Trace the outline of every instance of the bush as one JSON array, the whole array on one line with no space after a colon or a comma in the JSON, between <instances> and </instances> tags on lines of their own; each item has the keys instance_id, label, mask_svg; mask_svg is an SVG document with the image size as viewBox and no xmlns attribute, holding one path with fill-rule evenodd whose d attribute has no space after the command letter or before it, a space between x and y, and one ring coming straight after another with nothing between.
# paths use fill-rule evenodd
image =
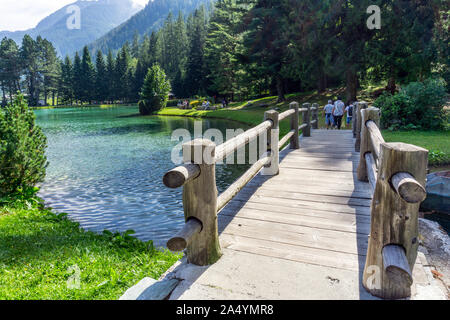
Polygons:
<instances>
[{"instance_id":1,"label":"bush","mask_svg":"<svg viewBox=\"0 0 450 320\"><path fill-rule=\"evenodd\" d=\"M154 64L148 71L140 94L141 98L139 105L140 113L143 115L153 114L166 106L168 101L168 95L171 89L170 83L167 79L165 73L158 64Z\"/></svg>"},{"instance_id":2,"label":"bush","mask_svg":"<svg viewBox=\"0 0 450 320\"><path fill-rule=\"evenodd\" d=\"M44 181L47 164L47 159L45 155L45 150L47 146L47 141L45 136L39 127L35 125L35 116L32 110L29 109L22 95L18 95L12 104L10 104L0 111L0 194L4 195L34 187L36 183Z\"/></svg>"},{"instance_id":3,"label":"bush","mask_svg":"<svg viewBox=\"0 0 450 320\"><path fill-rule=\"evenodd\" d=\"M382 128L388 128L391 130L410 130L414 129L427 130L443 129L446 121L446 116L443 108L446 100L446 92L445 81L438 79L428 79L423 82L413 82L404 87L398 94L394 95L386 93L381 96L375 101L374 105L381 109L382 116L381 121Z\"/></svg>"}]
</instances>

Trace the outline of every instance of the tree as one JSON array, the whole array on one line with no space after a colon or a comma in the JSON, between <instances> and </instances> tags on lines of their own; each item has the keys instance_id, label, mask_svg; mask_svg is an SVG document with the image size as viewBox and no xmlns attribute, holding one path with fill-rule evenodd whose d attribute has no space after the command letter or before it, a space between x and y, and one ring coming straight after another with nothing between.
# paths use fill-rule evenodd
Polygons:
<instances>
[{"instance_id":1,"label":"tree","mask_svg":"<svg viewBox=\"0 0 450 320\"><path fill-rule=\"evenodd\" d=\"M81 72L80 77L81 93L80 100L87 102L91 102L93 98L93 92L95 92L94 88L95 80L95 69L91 59L91 56L87 46L85 46L83 50L83 54L81 64Z\"/></svg>"},{"instance_id":2,"label":"tree","mask_svg":"<svg viewBox=\"0 0 450 320\"><path fill-rule=\"evenodd\" d=\"M127 42L119 52L116 59L115 72L116 90L119 99L123 100L127 99L130 95L131 87L131 83L129 83L130 78L129 74L130 60L129 46Z\"/></svg>"},{"instance_id":3,"label":"tree","mask_svg":"<svg viewBox=\"0 0 450 320\"><path fill-rule=\"evenodd\" d=\"M202 6L195 11L188 21L188 34L190 46L189 49L186 71L186 87L188 95L192 96L200 93L204 87L205 74L204 65L204 49L206 34L206 19L204 7Z\"/></svg>"},{"instance_id":4,"label":"tree","mask_svg":"<svg viewBox=\"0 0 450 320\"><path fill-rule=\"evenodd\" d=\"M3 195L26 189L35 186L35 184L44 180L46 171L47 161L45 153L46 146L46 138L42 131L35 123L35 116L33 111L29 109L21 93L7 107L0 111L0 194Z\"/></svg>"},{"instance_id":5,"label":"tree","mask_svg":"<svg viewBox=\"0 0 450 320\"><path fill-rule=\"evenodd\" d=\"M96 68L95 91L95 95L97 100L100 101L105 101L107 98L109 93L108 90L109 90L108 85L108 78L107 67L102 53L100 50L97 52L96 61Z\"/></svg>"},{"instance_id":6,"label":"tree","mask_svg":"<svg viewBox=\"0 0 450 320\"><path fill-rule=\"evenodd\" d=\"M52 105L55 105L55 95L57 94L58 84L58 80L60 76L61 71L60 66L60 61L58 60L56 50L51 42L43 38L38 44L42 61L42 72L43 80L44 100L46 105L47 103L48 94L52 93Z\"/></svg>"},{"instance_id":7,"label":"tree","mask_svg":"<svg viewBox=\"0 0 450 320\"><path fill-rule=\"evenodd\" d=\"M233 96L238 89L238 73L240 68L237 57L238 53L238 47L242 40L237 29L242 18L242 14L238 9L235 0L219 0L216 5L208 27L208 32L205 42L205 62L208 74L207 77L210 82L209 89L215 94L225 96L229 95Z\"/></svg>"},{"instance_id":8,"label":"tree","mask_svg":"<svg viewBox=\"0 0 450 320\"><path fill-rule=\"evenodd\" d=\"M59 96L63 103L67 103L71 104L73 103L74 95L73 71L72 63L68 55L62 63L61 61L61 76L59 80Z\"/></svg>"},{"instance_id":9,"label":"tree","mask_svg":"<svg viewBox=\"0 0 450 320\"><path fill-rule=\"evenodd\" d=\"M146 78L140 94L141 100L139 104L140 113L143 115L148 115L165 107L167 103L168 99L168 95L171 89L170 83L166 76L165 72L162 69L158 64L154 64L148 71Z\"/></svg>"},{"instance_id":10,"label":"tree","mask_svg":"<svg viewBox=\"0 0 450 320\"><path fill-rule=\"evenodd\" d=\"M21 48L20 52L21 60L24 66L24 73L27 86L28 96L28 103L31 105L36 105L38 104L40 89L42 82L41 70L42 70L41 60L39 58L39 48L36 41L33 40L29 35L25 35L23 39Z\"/></svg>"},{"instance_id":11,"label":"tree","mask_svg":"<svg viewBox=\"0 0 450 320\"><path fill-rule=\"evenodd\" d=\"M409 82L419 80L423 80L431 74L432 62L436 60L437 53L435 45L433 41L433 29L439 18L438 13L438 9L433 1L420 1L390 0L388 1L381 1L380 5L383 15L381 30L374 32L372 40L368 42L365 52L369 59L369 63L371 67L372 74L384 78L388 80L387 90L394 94L396 90L396 84L398 81Z\"/></svg>"},{"instance_id":12,"label":"tree","mask_svg":"<svg viewBox=\"0 0 450 320\"><path fill-rule=\"evenodd\" d=\"M116 80L115 65L115 60L114 58L111 50L109 50L107 57L106 68L107 76L108 92L107 99L114 101L117 97L116 87L116 83L115 78Z\"/></svg>"},{"instance_id":13,"label":"tree","mask_svg":"<svg viewBox=\"0 0 450 320\"><path fill-rule=\"evenodd\" d=\"M246 26L248 30L244 38L244 44L246 48L246 54L251 62L256 63L258 67L256 76L263 77L270 75L276 87L279 102L285 101L285 89L284 82L283 67L286 63L286 50L288 43L284 33L287 23L288 10L279 0L258 0L252 9L249 11L247 19L249 21Z\"/></svg>"},{"instance_id":14,"label":"tree","mask_svg":"<svg viewBox=\"0 0 450 320\"><path fill-rule=\"evenodd\" d=\"M72 77L73 91L75 101L79 101L82 99L83 93L82 72L82 64L81 59L77 51L74 58Z\"/></svg>"},{"instance_id":15,"label":"tree","mask_svg":"<svg viewBox=\"0 0 450 320\"><path fill-rule=\"evenodd\" d=\"M1 41L0 48L0 87L2 91L3 95L3 104L6 104L6 93L8 89L10 98L11 103L13 98L13 94L20 90L21 63L20 58L19 48L15 42L11 39L5 38Z\"/></svg>"}]
</instances>

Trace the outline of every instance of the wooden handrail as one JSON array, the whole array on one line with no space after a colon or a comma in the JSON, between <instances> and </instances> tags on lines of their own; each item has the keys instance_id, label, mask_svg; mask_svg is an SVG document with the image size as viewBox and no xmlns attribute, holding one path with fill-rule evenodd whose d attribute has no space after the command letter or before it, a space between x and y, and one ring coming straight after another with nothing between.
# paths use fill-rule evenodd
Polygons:
<instances>
[{"instance_id":1,"label":"wooden handrail","mask_svg":"<svg viewBox=\"0 0 450 320\"><path fill-rule=\"evenodd\" d=\"M280 140L278 147L279 151L286 143L290 141L292 137L294 137L297 131L298 130L292 130Z\"/></svg>"},{"instance_id":2,"label":"wooden handrail","mask_svg":"<svg viewBox=\"0 0 450 320\"><path fill-rule=\"evenodd\" d=\"M166 173L163 178L163 182L167 187L176 189L183 186L190 181L194 180L196 178L200 175L200 167L195 164L189 163L180 166Z\"/></svg>"},{"instance_id":3,"label":"wooden handrail","mask_svg":"<svg viewBox=\"0 0 450 320\"><path fill-rule=\"evenodd\" d=\"M237 150L246 145L252 140L256 138L269 129L273 126L273 122L270 120L268 120L255 127L239 135L234 138L229 140L223 144L217 147L216 152L215 161L218 162L224 159Z\"/></svg>"},{"instance_id":4,"label":"wooden handrail","mask_svg":"<svg viewBox=\"0 0 450 320\"><path fill-rule=\"evenodd\" d=\"M279 115L279 121L281 121L294 115L295 114L295 110L293 109L289 109L291 110L288 110L280 114Z\"/></svg>"},{"instance_id":5,"label":"wooden handrail","mask_svg":"<svg viewBox=\"0 0 450 320\"><path fill-rule=\"evenodd\" d=\"M385 142L385 141L378 126L377 125L373 120L368 120L365 125L370 135L371 146L377 160L379 158L380 152L381 144Z\"/></svg>"},{"instance_id":6,"label":"wooden handrail","mask_svg":"<svg viewBox=\"0 0 450 320\"><path fill-rule=\"evenodd\" d=\"M376 163L375 161L372 153L369 152L365 154L365 160L366 162L368 179L372 189L372 193L373 193L376 187L377 173Z\"/></svg>"},{"instance_id":7,"label":"wooden handrail","mask_svg":"<svg viewBox=\"0 0 450 320\"><path fill-rule=\"evenodd\" d=\"M225 207L227 203L233 199L237 195L241 189L247 185L249 181L253 179L256 174L266 165L271 161L272 157L271 153L267 153L259 160L236 181L225 191L218 197L217 206L217 211L219 211Z\"/></svg>"}]
</instances>

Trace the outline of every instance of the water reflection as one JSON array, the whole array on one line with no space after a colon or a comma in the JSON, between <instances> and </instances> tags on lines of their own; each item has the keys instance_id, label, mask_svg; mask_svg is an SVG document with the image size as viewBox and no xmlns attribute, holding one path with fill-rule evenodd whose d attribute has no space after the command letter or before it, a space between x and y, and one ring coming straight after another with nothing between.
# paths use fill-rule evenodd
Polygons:
<instances>
[{"instance_id":1,"label":"water reflection","mask_svg":"<svg viewBox=\"0 0 450 320\"><path fill-rule=\"evenodd\" d=\"M105 109L97 108L36 110L38 124L42 127L48 139L48 146L47 154L50 164L48 168L46 180L41 186L40 196L58 212L68 212L70 218L80 223L83 228L94 231L101 231L105 229L123 231L133 229L141 240L154 240L156 245L162 245L184 224L181 196L181 189L173 190L166 188L162 183L162 178L165 172L174 167L170 160L172 148L178 143L170 139L173 129L185 128L193 132L194 128L194 119L173 117L133 117L139 110L133 107L118 107ZM247 169L247 165L230 165L217 167L217 180L219 192L224 190ZM228 121L207 119L203 121L204 130L211 128L218 128L225 134L226 129L248 128L243 125Z\"/></svg>"}]
</instances>

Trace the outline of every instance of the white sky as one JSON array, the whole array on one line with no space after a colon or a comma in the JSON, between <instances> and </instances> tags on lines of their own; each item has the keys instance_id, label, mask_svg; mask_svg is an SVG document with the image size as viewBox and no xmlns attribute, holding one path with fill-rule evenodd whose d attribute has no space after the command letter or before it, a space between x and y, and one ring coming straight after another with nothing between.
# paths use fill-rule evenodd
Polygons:
<instances>
[{"instance_id":1,"label":"white sky","mask_svg":"<svg viewBox=\"0 0 450 320\"><path fill-rule=\"evenodd\" d=\"M0 31L13 31L30 29L36 26L42 19L68 4L76 2L76 0L0 0ZM148 0L133 0L134 2L143 6L148 3Z\"/></svg>"}]
</instances>

